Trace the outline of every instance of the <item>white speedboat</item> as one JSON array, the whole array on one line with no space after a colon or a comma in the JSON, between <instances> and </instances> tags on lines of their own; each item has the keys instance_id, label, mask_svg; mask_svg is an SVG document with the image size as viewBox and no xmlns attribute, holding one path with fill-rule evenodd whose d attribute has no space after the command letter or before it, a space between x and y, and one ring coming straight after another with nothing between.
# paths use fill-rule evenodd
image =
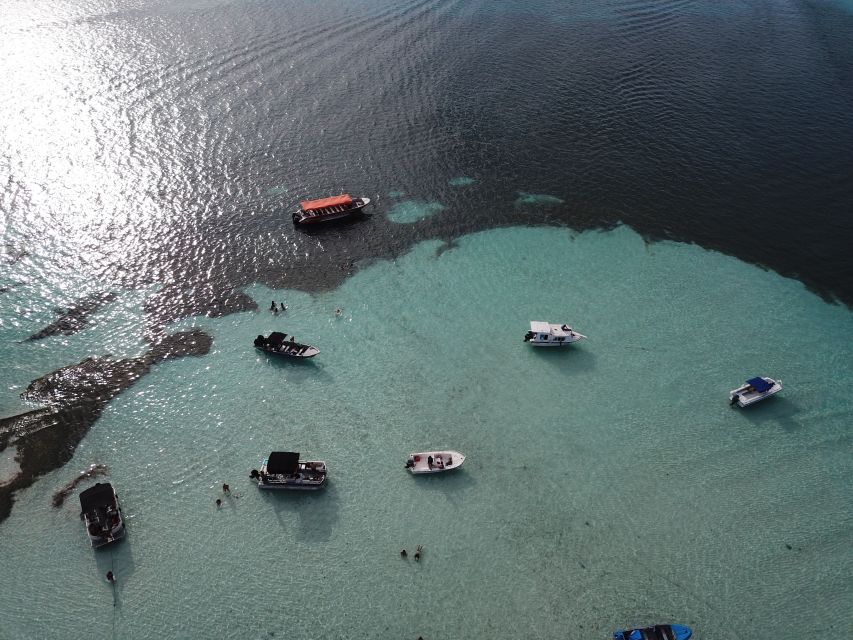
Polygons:
<instances>
[{"instance_id":1,"label":"white speedboat","mask_svg":"<svg viewBox=\"0 0 853 640\"><path fill-rule=\"evenodd\" d=\"M729 392L730 404L737 404L741 407L746 407L778 393L782 388L781 380L775 380L769 377L755 377L748 380L740 387Z\"/></svg>"},{"instance_id":2,"label":"white speedboat","mask_svg":"<svg viewBox=\"0 0 853 640\"><path fill-rule=\"evenodd\" d=\"M442 450L440 451L429 451L425 452L411 453L408 458L405 467L413 474L424 474L439 473L455 469L461 466L465 459L465 455L456 451L448 450Z\"/></svg>"},{"instance_id":3,"label":"white speedboat","mask_svg":"<svg viewBox=\"0 0 853 640\"><path fill-rule=\"evenodd\" d=\"M316 490L324 486L327 478L327 470L326 463L322 461L299 461L299 452L272 452L262 463L260 471L252 470L250 477L258 480L258 488L268 490Z\"/></svg>"},{"instance_id":4,"label":"white speedboat","mask_svg":"<svg viewBox=\"0 0 853 640\"><path fill-rule=\"evenodd\" d=\"M100 547L125 537L125 528L117 496L110 483L96 483L95 485L80 493L81 511L81 517L84 521L87 533L92 547Z\"/></svg>"},{"instance_id":5,"label":"white speedboat","mask_svg":"<svg viewBox=\"0 0 853 640\"><path fill-rule=\"evenodd\" d=\"M530 321L530 330L524 335L524 341L536 346L561 347L575 342L588 337L575 331L568 324L552 324L540 321Z\"/></svg>"}]
</instances>

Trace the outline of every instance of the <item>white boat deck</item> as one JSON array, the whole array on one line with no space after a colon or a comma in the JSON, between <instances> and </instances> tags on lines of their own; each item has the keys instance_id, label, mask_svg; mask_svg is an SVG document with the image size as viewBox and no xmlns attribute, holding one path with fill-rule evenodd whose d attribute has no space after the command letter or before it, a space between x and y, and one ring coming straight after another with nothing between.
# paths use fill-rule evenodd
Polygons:
<instances>
[{"instance_id":1,"label":"white boat deck","mask_svg":"<svg viewBox=\"0 0 853 640\"><path fill-rule=\"evenodd\" d=\"M748 381L739 388L730 391L729 396L731 404L737 404L741 407L745 407L754 404L771 396L781 391L782 387L781 380L777 380L767 377L761 377L759 381L762 380L770 387L761 392L753 386L752 380Z\"/></svg>"},{"instance_id":2,"label":"white boat deck","mask_svg":"<svg viewBox=\"0 0 853 640\"><path fill-rule=\"evenodd\" d=\"M411 453L407 460L406 467L412 474L424 474L439 473L455 469L461 466L465 459L465 455L457 451L446 450Z\"/></svg>"}]
</instances>

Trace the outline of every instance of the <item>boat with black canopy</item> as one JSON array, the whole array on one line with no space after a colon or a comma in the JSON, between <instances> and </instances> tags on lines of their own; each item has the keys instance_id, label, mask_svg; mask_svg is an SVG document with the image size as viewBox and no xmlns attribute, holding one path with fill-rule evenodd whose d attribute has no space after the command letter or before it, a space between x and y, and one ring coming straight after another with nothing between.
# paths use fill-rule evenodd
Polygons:
<instances>
[{"instance_id":1,"label":"boat with black canopy","mask_svg":"<svg viewBox=\"0 0 853 640\"><path fill-rule=\"evenodd\" d=\"M369 198L364 197L354 198L347 194L314 200L301 201L299 210L293 214L293 222L298 225L307 224L312 224L349 217L362 213L364 208L371 202Z\"/></svg>"},{"instance_id":2,"label":"boat with black canopy","mask_svg":"<svg viewBox=\"0 0 853 640\"><path fill-rule=\"evenodd\" d=\"M692 630L687 626L675 624L663 624L649 627L615 631L613 635L613 640L689 640L692 635Z\"/></svg>"},{"instance_id":3,"label":"boat with black canopy","mask_svg":"<svg viewBox=\"0 0 853 640\"><path fill-rule=\"evenodd\" d=\"M320 353L319 349L312 346L295 342L292 335L288 338L287 334L280 332L272 332L267 338L262 335L258 335L254 341L254 345L258 350L275 355L293 358L310 358L315 356Z\"/></svg>"},{"instance_id":4,"label":"boat with black canopy","mask_svg":"<svg viewBox=\"0 0 853 640\"><path fill-rule=\"evenodd\" d=\"M259 488L267 490L316 490L324 487L327 477L327 469L325 461L299 461L299 452L273 452L263 460L260 471L253 469L250 474L251 479L257 479Z\"/></svg>"},{"instance_id":5,"label":"boat with black canopy","mask_svg":"<svg viewBox=\"0 0 853 640\"><path fill-rule=\"evenodd\" d=\"M101 547L124 537L125 533L125 527L117 495L110 483L98 483L84 491L79 496L81 504L81 517L84 521L87 534L93 548Z\"/></svg>"},{"instance_id":6,"label":"boat with black canopy","mask_svg":"<svg viewBox=\"0 0 853 640\"><path fill-rule=\"evenodd\" d=\"M755 377L748 380L740 387L729 392L730 404L736 404L741 407L746 407L769 397L781 391L782 387L781 380L775 380L769 377Z\"/></svg>"}]
</instances>

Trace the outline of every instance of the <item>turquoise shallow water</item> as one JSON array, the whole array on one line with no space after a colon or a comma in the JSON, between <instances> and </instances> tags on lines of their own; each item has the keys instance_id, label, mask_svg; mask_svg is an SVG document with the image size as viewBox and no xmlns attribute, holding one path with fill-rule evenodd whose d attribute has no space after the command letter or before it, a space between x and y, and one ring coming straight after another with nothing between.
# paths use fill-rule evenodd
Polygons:
<instances>
[{"instance_id":1,"label":"turquoise shallow water","mask_svg":"<svg viewBox=\"0 0 853 640\"><path fill-rule=\"evenodd\" d=\"M276 317L266 311L182 322L203 327L215 337L211 355L164 363L112 402L79 447L72 462L21 493L10 518L0 526L0 638L417 638L607 638L614 627L672 621L692 625L698 639L842 637L849 626L851 557L850 310L826 304L796 282L691 245L648 244L628 229L575 235L562 228L512 228L464 236L453 247L427 241L397 260L366 265L337 290L318 295L256 287L247 291L265 309L271 299L287 301L288 313ZM3 360L24 363L3 372L4 409L11 414L21 385L52 367L95 353L137 354L144 348L136 339L122 351L118 331L136 331L140 293L125 293L78 335L22 345L3 340ZM50 508L50 496L77 472L96 462L109 465L129 522L128 539L101 553L87 547L74 494L60 510ZM261 495L246 476L270 450L290 448L329 463L331 479L326 491L309 495ZM295 364L270 360L250 348L253 336L278 328L322 349L314 362ZM431 446L456 448L469 456L462 470L442 477L412 478L402 469L407 452ZM520 341L531 319L569 322L590 339L565 352L534 350ZM726 391L757 373L779 377L786 385L780 396L744 412L728 407ZM23 339L35 329L4 303L3 337ZM235 493L218 511L213 504L224 481ZM118 577L116 606L103 576L111 568ZM426 549L421 564L410 558L417 543Z\"/></svg>"}]
</instances>

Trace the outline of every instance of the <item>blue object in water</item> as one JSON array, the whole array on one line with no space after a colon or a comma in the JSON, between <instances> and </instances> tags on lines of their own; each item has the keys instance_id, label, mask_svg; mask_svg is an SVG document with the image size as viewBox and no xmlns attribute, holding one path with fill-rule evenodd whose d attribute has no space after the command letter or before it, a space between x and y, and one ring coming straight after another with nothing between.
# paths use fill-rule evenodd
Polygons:
<instances>
[{"instance_id":1,"label":"blue object in water","mask_svg":"<svg viewBox=\"0 0 853 640\"><path fill-rule=\"evenodd\" d=\"M764 393L772 387L767 381L760 377L755 377L747 380L747 384L751 385L754 389L760 393Z\"/></svg>"},{"instance_id":2,"label":"blue object in water","mask_svg":"<svg viewBox=\"0 0 853 640\"><path fill-rule=\"evenodd\" d=\"M636 629L615 631L613 635L613 640L689 640L692 635L692 631L688 626L674 624L672 625L665 624Z\"/></svg>"}]
</instances>

